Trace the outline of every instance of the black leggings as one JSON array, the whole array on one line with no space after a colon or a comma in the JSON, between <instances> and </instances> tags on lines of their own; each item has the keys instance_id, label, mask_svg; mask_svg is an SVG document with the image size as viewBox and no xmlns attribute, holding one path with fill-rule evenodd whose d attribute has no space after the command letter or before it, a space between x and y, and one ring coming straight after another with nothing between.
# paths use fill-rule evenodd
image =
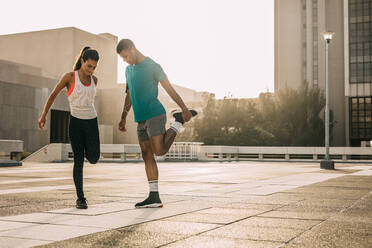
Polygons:
<instances>
[{"instance_id":1,"label":"black leggings","mask_svg":"<svg viewBox=\"0 0 372 248\"><path fill-rule=\"evenodd\" d=\"M74 160L73 177L75 185L78 198L84 197L83 186L83 171L84 155L91 164L96 164L100 156L100 146L98 126L97 118L85 120L70 116L69 131L69 135L74 156Z\"/></svg>"}]
</instances>

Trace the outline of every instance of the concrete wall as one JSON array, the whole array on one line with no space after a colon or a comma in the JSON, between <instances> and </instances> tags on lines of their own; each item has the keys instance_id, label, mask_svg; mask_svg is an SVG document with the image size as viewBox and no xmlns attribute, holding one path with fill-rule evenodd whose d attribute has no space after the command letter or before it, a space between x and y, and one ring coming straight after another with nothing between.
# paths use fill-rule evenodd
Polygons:
<instances>
[{"instance_id":1,"label":"concrete wall","mask_svg":"<svg viewBox=\"0 0 372 248\"><path fill-rule=\"evenodd\" d=\"M275 90L286 87L297 88L303 83L302 68L302 45L303 41L301 36L302 32L302 21L301 10L302 6L300 0L275 0L274 16L275 23L274 27L275 31L274 37L275 43L275 83Z\"/></svg>"},{"instance_id":2,"label":"concrete wall","mask_svg":"<svg viewBox=\"0 0 372 248\"><path fill-rule=\"evenodd\" d=\"M336 146L346 146L345 121L347 118L345 107L345 103L347 103L347 99L345 96L344 73L344 38L343 11L344 13L343 5L343 1L337 0L331 0L329 1L325 1L325 26L322 27L323 31L330 30L336 33L331 42L329 52L329 71L330 93L330 109L333 111L335 124L333 132L333 140L331 145ZM325 89L325 66L319 68L319 80L323 89ZM322 56L318 57L325 60L325 43L322 37L319 40ZM321 64L325 64L325 62Z\"/></svg>"},{"instance_id":3,"label":"concrete wall","mask_svg":"<svg viewBox=\"0 0 372 248\"><path fill-rule=\"evenodd\" d=\"M40 116L46 100L58 80L41 76L41 71L34 67L4 61L0 61L0 139L16 139L24 141L24 150L33 152L48 143L50 135L49 129L50 121L50 115L47 116L47 124L44 132L39 130L37 122ZM62 92L57 98L52 108L60 110L69 111L68 104L66 98L66 92Z\"/></svg>"},{"instance_id":4,"label":"concrete wall","mask_svg":"<svg viewBox=\"0 0 372 248\"><path fill-rule=\"evenodd\" d=\"M100 57L99 65L96 70L95 74L100 80L99 88L112 88L116 86L117 82L117 56L115 52L117 37L109 34L95 35L73 27L63 28L6 35L0 35L0 59L11 61L36 67L42 68L42 76L50 77L59 79L65 73L71 71L74 63L81 50L85 46L91 46L99 51Z\"/></svg>"}]
</instances>

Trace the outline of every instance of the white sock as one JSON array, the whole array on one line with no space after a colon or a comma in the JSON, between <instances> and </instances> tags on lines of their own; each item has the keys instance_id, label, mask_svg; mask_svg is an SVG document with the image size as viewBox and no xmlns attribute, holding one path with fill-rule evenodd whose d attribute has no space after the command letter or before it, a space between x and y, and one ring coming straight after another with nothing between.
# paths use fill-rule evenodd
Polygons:
<instances>
[{"instance_id":1,"label":"white sock","mask_svg":"<svg viewBox=\"0 0 372 248\"><path fill-rule=\"evenodd\" d=\"M156 180L152 180L154 181L149 181L149 186L150 192L158 192L158 181Z\"/></svg>"},{"instance_id":2,"label":"white sock","mask_svg":"<svg viewBox=\"0 0 372 248\"><path fill-rule=\"evenodd\" d=\"M177 133L179 133L181 128L182 128L183 124L182 126L182 123L175 121L175 122L171 124L170 128L172 129Z\"/></svg>"}]
</instances>

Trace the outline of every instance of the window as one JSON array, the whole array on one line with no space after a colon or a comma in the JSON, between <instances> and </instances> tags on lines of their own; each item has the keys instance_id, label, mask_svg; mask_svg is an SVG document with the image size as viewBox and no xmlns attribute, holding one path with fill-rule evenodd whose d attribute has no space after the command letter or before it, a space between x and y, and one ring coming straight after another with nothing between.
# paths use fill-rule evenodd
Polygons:
<instances>
[{"instance_id":1,"label":"window","mask_svg":"<svg viewBox=\"0 0 372 248\"><path fill-rule=\"evenodd\" d=\"M349 44L350 64L349 70L350 68L349 80L351 84L358 83L368 83L372 82L372 65L371 67L372 59L372 1L368 0L349 0L349 38L350 46Z\"/></svg>"},{"instance_id":2,"label":"window","mask_svg":"<svg viewBox=\"0 0 372 248\"><path fill-rule=\"evenodd\" d=\"M354 97L350 99L350 134L352 139L368 140L372 140L372 108L371 104L372 100L372 97Z\"/></svg>"}]
</instances>

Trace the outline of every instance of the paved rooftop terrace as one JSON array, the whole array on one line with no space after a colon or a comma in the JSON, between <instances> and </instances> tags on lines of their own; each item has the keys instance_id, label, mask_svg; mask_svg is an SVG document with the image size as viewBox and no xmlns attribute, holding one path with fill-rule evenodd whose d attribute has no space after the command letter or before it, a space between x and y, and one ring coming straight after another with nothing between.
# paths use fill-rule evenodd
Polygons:
<instances>
[{"instance_id":1,"label":"paved rooftop terrace","mask_svg":"<svg viewBox=\"0 0 372 248\"><path fill-rule=\"evenodd\" d=\"M160 209L135 209L134 204L148 196L148 188L143 163L99 163L95 165L86 164L84 171L84 187L89 206L88 210L79 210L75 208L76 195L72 179L72 163L24 163L22 167L0 167L0 247L99 247L254 247L349 247L372 247L372 166L367 164L335 164L335 171L319 170L319 163L255 162L238 162L180 163L163 162L159 164L160 181L159 188L164 207Z\"/></svg>"}]
</instances>

